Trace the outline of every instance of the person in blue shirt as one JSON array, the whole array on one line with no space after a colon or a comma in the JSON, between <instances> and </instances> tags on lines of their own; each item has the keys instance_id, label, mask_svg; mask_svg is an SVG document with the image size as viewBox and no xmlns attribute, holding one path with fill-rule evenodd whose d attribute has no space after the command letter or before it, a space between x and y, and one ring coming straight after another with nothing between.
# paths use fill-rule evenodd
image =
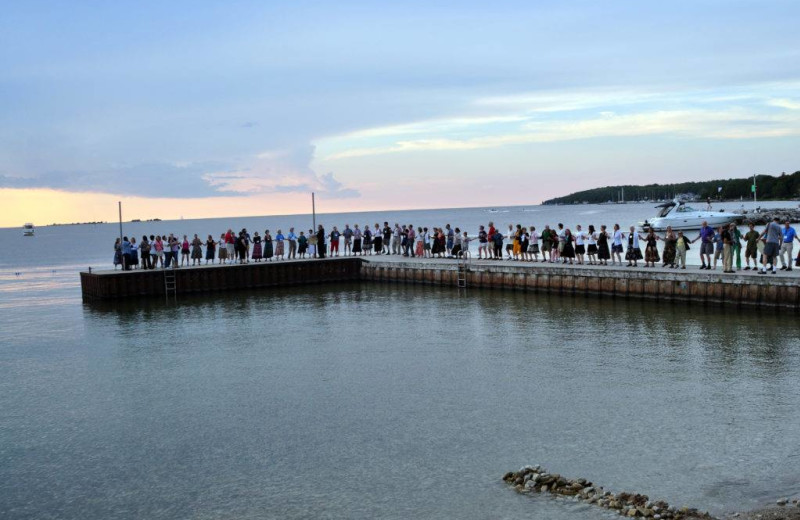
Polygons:
<instances>
[{"instance_id":1,"label":"person in blue shirt","mask_svg":"<svg viewBox=\"0 0 800 520\"><path fill-rule=\"evenodd\" d=\"M290 227L289 232L286 238L288 239L289 243L289 251L286 259L296 259L297 249L297 244L298 238L294 231L294 227Z\"/></svg>"},{"instance_id":2,"label":"person in blue shirt","mask_svg":"<svg viewBox=\"0 0 800 520\"><path fill-rule=\"evenodd\" d=\"M792 262L793 258L792 253L794 240L800 240L794 228L790 226L790 221L786 221L782 233L782 241L780 251L781 270L792 271ZM787 258L783 258L785 254Z\"/></svg>"},{"instance_id":3,"label":"person in blue shirt","mask_svg":"<svg viewBox=\"0 0 800 520\"><path fill-rule=\"evenodd\" d=\"M284 260L284 241L286 238L282 233L281 229L278 229L278 231L274 238L275 250L275 254L276 260Z\"/></svg>"},{"instance_id":4,"label":"person in blue shirt","mask_svg":"<svg viewBox=\"0 0 800 520\"><path fill-rule=\"evenodd\" d=\"M698 237L691 241L693 243L701 239L700 257L701 261L701 265L700 269L711 269L711 257L714 252L713 239L715 234L713 228L709 226L707 222L703 221Z\"/></svg>"},{"instance_id":5,"label":"person in blue shirt","mask_svg":"<svg viewBox=\"0 0 800 520\"><path fill-rule=\"evenodd\" d=\"M121 247L122 255L122 266L124 270L130 270L132 261L132 250L131 243L126 235L123 239Z\"/></svg>"}]
</instances>

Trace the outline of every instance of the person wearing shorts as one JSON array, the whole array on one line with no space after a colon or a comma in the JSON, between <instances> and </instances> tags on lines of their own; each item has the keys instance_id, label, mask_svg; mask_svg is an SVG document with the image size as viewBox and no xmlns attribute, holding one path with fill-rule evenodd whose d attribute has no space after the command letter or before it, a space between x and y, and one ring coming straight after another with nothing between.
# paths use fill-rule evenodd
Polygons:
<instances>
[{"instance_id":1,"label":"person wearing shorts","mask_svg":"<svg viewBox=\"0 0 800 520\"><path fill-rule=\"evenodd\" d=\"M478 252L479 256L477 257L480 259L484 256L488 259L488 235L483 225L479 225L478 239L479 243Z\"/></svg>"},{"instance_id":2,"label":"person wearing shorts","mask_svg":"<svg viewBox=\"0 0 800 520\"><path fill-rule=\"evenodd\" d=\"M757 270L758 266L757 257L758 259L758 251L759 233L754 230L755 225L751 222L748 226L750 230L743 236L746 244L745 249L745 257L746 265L745 270L750 270L750 260L753 259L753 269Z\"/></svg>"},{"instance_id":3,"label":"person wearing shorts","mask_svg":"<svg viewBox=\"0 0 800 520\"><path fill-rule=\"evenodd\" d=\"M352 229L349 226L349 224L346 224L342 234L344 238L344 251L343 253L345 256L353 254L352 247L352 241L354 233Z\"/></svg>"},{"instance_id":4,"label":"person wearing shorts","mask_svg":"<svg viewBox=\"0 0 800 520\"><path fill-rule=\"evenodd\" d=\"M505 237L508 241L505 247L506 254L507 256L507 260L513 260L513 252L514 248L513 244L514 240L515 232L513 225L509 224L508 229L508 233L506 237Z\"/></svg>"},{"instance_id":5,"label":"person wearing shorts","mask_svg":"<svg viewBox=\"0 0 800 520\"><path fill-rule=\"evenodd\" d=\"M700 257L701 261L701 265L700 269L706 269L711 270L711 259L714 254L714 244L713 240L715 235L715 230L708 225L707 221L703 221L699 235L691 242L693 243L701 239Z\"/></svg>"}]
</instances>

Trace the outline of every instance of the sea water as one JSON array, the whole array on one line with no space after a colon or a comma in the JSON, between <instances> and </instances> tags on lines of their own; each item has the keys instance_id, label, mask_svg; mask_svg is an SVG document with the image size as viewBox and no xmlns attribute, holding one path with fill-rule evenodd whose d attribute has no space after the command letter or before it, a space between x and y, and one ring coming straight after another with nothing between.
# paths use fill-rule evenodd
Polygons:
<instances>
[{"instance_id":1,"label":"sea water","mask_svg":"<svg viewBox=\"0 0 800 520\"><path fill-rule=\"evenodd\" d=\"M565 499L517 494L500 481L504 472L535 462L566 476L587 478L614 491L632 491L717 512L752 508L800 493L800 331L793 312L477 290L353 283L181 297L175 305L157 298L89 305L81 302L77 271L85 266L109 267L117 225L40 227L35 238L22 238L20 229L0 230L0 411L0 518L515 518L592 519L618 516ZM317 217L326 225L390 220L430 226L448 223L473 227L498 215L478 209ZM125 224L126 233L218 233L231 228L289 227L291 217ZM595 224L648 217L648 208L577 207L577 211L597 211ZM530 225L576 215L575 208L532 208Z\"/></svg>"}]
</instances>

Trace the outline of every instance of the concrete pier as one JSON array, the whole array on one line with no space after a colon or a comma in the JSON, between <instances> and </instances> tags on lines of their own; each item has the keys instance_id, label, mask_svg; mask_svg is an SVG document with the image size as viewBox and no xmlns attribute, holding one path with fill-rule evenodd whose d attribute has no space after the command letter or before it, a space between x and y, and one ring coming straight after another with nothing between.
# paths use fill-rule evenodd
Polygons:
<instances>
[{"instance_id":1,"label":"concrete pier","mask_svg":"<svg viewBox=\"0 0 800 520\"><path fill-rule=\"evenodd\" d=\"M349 281L359 281L361 260L357 258L250 263L241 265L214 265L168 269L80 272L83 301L89 301L166 295L165 272L174 273L176 295L297 285Z\"/></svg>"},{"instance_id":2,"label":"concrete pier","mask_svg":"<svg viewBox=\"0 0 800 520\"><path fill-rule=\"evenodd\" d=\"M760 275L748 270L728 275L718 271L700 271L694 266L685 270L615 266L574 266L557 264L482 260L472 260L460 268L468 289L486 288L572 295L602 295L618 298L632 298L743 306L759 306L800 310L800 272ZM397 256L369 256L365 257L342 257L319 260L280 261L230 265L174 268L177 295L331 282L364 281L375 283L410 283L457 287L459 279L459 261L446 259L420 259ZM82 272L81 279L83 299L88 301L165 295L165 270L150 270Z\"/></svg>"},{"instance_id":3,"label":"concrete pier","mask_svg":"<svg viewBox=\"0 0 800 520\"><path fill-rule=\"evenodd\" d=\"M694 265L684 270L658 267L654 268L615 266L597 266L503 261L470 261L466 273L466 288L485 288L574 295L591 294L623 298L631 298L716 304L776 307L800 310L800 276L793 271L776 274L759 275L752 271L740 271L735 274L723 274L720 267L715 271L700 270ZM456 287L458 283L458 260L419 260L388 256L365 261L361 268L361 279L380 282L415 283Z\"/></svg>"}]
</instances>

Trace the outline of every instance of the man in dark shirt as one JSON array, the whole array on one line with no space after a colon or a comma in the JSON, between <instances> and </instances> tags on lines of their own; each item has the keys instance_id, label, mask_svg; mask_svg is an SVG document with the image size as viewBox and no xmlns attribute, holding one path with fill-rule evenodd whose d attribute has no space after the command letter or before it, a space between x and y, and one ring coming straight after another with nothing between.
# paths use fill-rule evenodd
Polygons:
<instances>
[{"instance_id":1,"label":"man in dark shirt","mask_svg":"<svg viewBox=\"0 0 800 520\"><path fill-rule=\"evenodd\" d=\"M321 223L318 227L317 236L317 253L319 258L321 259L325 258L326 250L326 245L325 241L326 237L325 235L325 231Z\"/></svg>"},{"instance_id":2,"label":"man in dark shirt","mask_svg":"<svg viewBox=\"0 0 800 520\"><path fill-rule=\"evenodd\" d=\"M391 253L390 244L391 239L392 235L392 230L388 223L389 222L384 222L383 232L383 249L382 253L387 254L387 255Z\"/></svg>"}]
</instances>

